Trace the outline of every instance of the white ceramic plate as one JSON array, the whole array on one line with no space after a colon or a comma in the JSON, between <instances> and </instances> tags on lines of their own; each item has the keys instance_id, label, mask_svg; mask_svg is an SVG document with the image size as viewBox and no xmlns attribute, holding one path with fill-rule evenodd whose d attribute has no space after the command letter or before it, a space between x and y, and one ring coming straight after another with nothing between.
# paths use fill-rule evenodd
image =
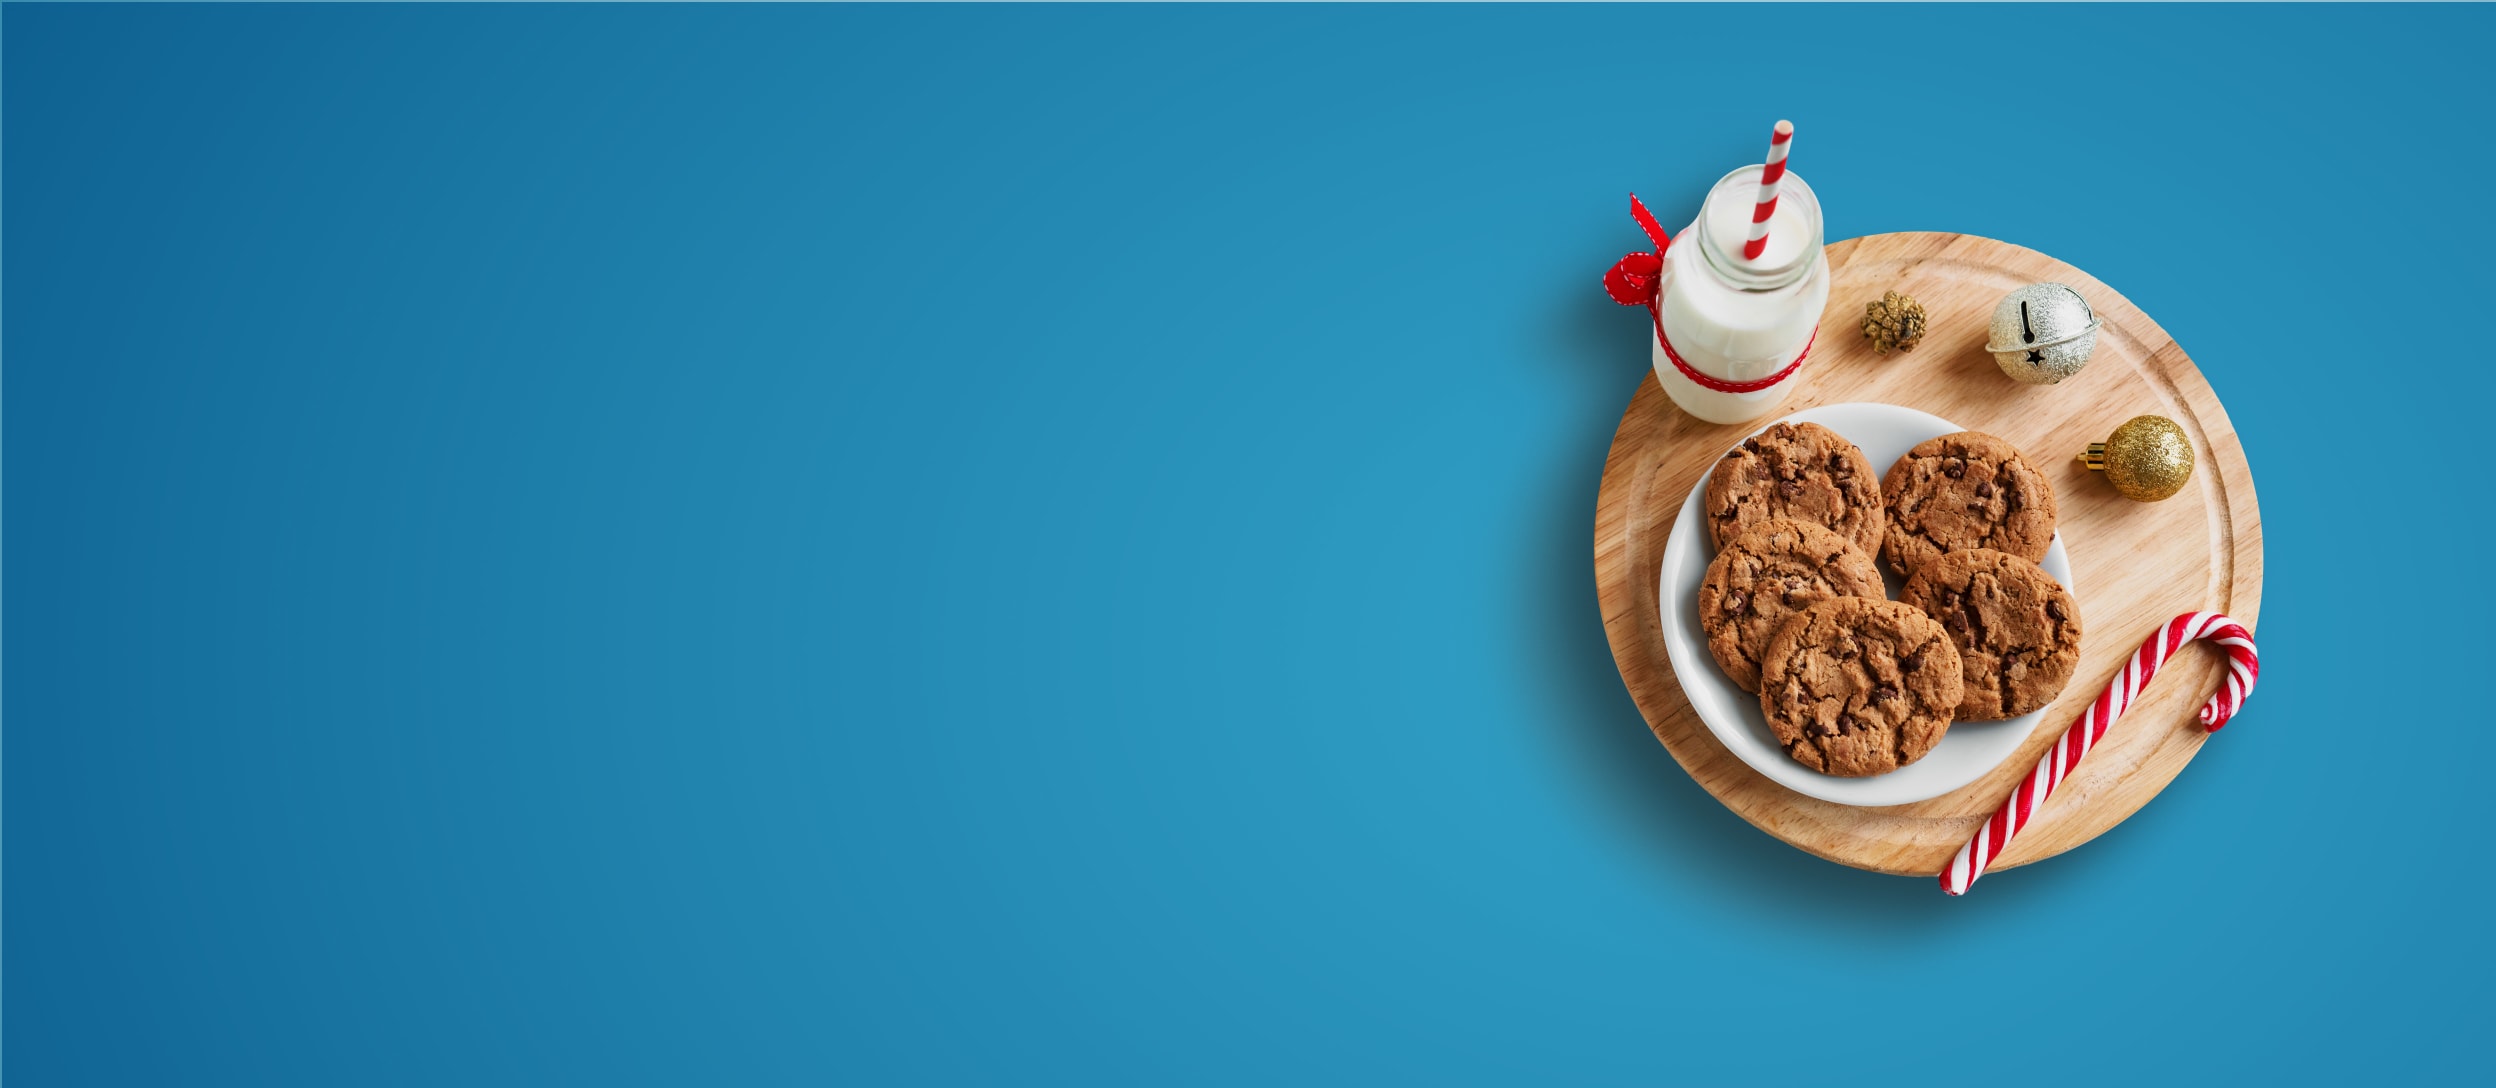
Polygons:
<instances>
[{"instance_id":1,"label":"white ceramic plate","mask_svg":"<svg viewBox=\"0 0 2496 1088\"><path fill-rule=\"evenodd\" d=\"M1981 777L2015 753L2044 716L2043 710L2005 721L1953 723L1941 742L1921 759L1895 772L1864 778L1831 777L1806 769L1784 753L1766 724L1757 696L1736 686L1714 661L1697 618L1696 594L1715 549L1703 528L1701 508L1708 477L1703 476L1692 489L1668 537L1659 580L1662 627L1670 661L1699 718L1742 760L1776 782L1811 797L1852 806L1893 806L1945 795ZM1860 402L1822 406L1795 413L1778 422L1817 422L1854 442L1881 475L1916 443L1967 429L1928 413L1888 404ZM2040 565L2079 600L2058 532ZM1901 581L1883 571L1890 598L1896 598Z\"/></svg>"}]
</instances>

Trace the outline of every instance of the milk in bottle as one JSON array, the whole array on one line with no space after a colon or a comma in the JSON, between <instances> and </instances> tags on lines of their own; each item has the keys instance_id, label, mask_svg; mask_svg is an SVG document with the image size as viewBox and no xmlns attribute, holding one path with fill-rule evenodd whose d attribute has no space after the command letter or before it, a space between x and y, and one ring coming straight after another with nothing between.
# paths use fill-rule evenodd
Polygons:
<instances>
[{"instance_id":1,"label":"milk in bottle","mask_svg":"<svg viewBox=\"0 0 2496 1088\"><path fill-rule=\"evenodd\" d=\"M1758 383L1783 372L1810 345L1828 298L1829 276L1822 250L1821 213L1813 191L1798 175L1784 174L1762 255L1748 261L1741 256L1757 202L1762 165L1751 165L1726 174L1711 189L1698 217L1675 237L1665 256L1658 317L1664 338L1653 345L1654 364L1662 387L1682 409L1708 422L1733 423L1760 417L1780 403L1800 379L1801 370L1756 391L1725 391L1707 387L1681 371L1671 356L1699 373L1724 384Z\"/></svg>"}]
</instances>

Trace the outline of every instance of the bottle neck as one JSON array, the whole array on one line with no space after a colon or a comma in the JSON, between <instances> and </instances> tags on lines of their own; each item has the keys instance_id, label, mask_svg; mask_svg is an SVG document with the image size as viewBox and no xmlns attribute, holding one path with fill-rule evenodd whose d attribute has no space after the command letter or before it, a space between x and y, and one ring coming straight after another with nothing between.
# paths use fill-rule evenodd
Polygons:
<instances>
[{"instance_id":1,"label":"bottle neck","mask_svg":"<svg viewBox=\"0 0 2496 1088\"><path fill-rule=\"evenodd\" d=\"M1695 240L1707 272L1731 289L1748 292L1774 292L1804 281L1822 258L1820 212L1814 193L1798 176L1788 173L1781 184L1775 216L1769 221L1768 247L1759 260L1741 257L1758 203L1759 165L1734 170L1712 186L1696 223Z\"/></svg>"}]
</instances>

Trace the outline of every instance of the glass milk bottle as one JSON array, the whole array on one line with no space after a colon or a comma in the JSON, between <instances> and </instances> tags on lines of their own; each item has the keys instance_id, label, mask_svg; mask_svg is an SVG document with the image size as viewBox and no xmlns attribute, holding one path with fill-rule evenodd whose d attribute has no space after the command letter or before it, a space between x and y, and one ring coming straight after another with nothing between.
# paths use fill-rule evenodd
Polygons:
<instances>
[{"instance_id":1,"label":"glass milk bottle","mask_svg":"<svg viewBox=\"0 0 2496 1088\"><path fill-rule=\"evenodd\" d=\"M1734 423L1759 417L1777 406L1800 380L1800 367L1773 381L1807 351L1828 300L1829 275L1822 249L1821 211L1811 188L1792 172L1784 175L1761 257L1748 261L1741 256L1757 202L1762 165L1750 165L1727 174L1712 187L1696 220L1676 236L1666 253L1657 318L1663 335L1652 351L1659 382L1675 403L1697 418L1713 423ZM1684 366L1707 379L1706 383L1684 372Z\"/></svg>"}]
</instances>

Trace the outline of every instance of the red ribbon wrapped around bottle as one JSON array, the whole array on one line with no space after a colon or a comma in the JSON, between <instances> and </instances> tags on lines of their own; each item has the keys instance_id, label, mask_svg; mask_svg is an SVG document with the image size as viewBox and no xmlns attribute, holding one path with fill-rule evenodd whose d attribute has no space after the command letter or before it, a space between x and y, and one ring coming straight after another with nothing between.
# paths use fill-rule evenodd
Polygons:
<instances>
[{"instance_id":1,"label":"red ribbon wrapped around bottle","mask_svg":"<svg viewBox=\"0 0 2496 1088\"><path fill-rule=\"evenodd\" d=\"M1624 305L1641 305L1649 309L1658 344L1679 372L1703 388L1728 393L1750 393L1768 389L1792 376L1806 359L1816 338L1816 331L1795 359L1780 371L1763 379L1735 382L1717 378L1692 368L1674 349L1661 324L1659 300L1664 254L1673 240L1634 193L1630 198L1632 217L1656 246L1652 252L1632 252L1619 259L1604 276L1604 289L1615 302Z\"/></svg>"}]
</instances>

